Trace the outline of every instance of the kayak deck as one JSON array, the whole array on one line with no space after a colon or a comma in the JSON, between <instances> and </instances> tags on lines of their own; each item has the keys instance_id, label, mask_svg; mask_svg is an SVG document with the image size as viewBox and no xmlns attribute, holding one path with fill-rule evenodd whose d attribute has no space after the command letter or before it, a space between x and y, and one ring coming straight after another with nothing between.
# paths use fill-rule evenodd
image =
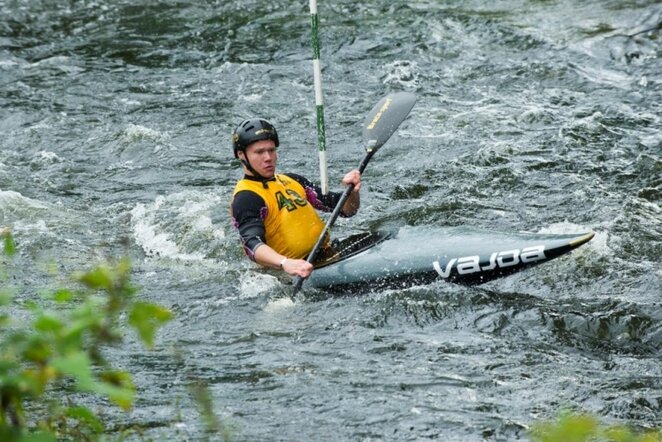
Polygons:
<instances>
[{"instance_id":1,"label":"kayak deck","mask_svg":"<svg viewBox=\"0 0 662 442\"><path fill-rule=\"evenodd\" d=\"M351 257L369 249L386 240L393 235L389 232L380 232L365 232L354 235L338 240L334 240L328 249L323 249L320 257L314 264L315 269L319 269Z\"/></svg>"}]
</instances>

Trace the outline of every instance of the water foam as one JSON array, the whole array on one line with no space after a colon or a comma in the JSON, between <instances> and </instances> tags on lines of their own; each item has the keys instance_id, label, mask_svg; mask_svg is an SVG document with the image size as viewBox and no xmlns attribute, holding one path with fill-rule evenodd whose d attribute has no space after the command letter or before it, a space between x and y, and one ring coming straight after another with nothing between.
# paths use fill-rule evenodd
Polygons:
<instances>
[{"instance_id":1,"label":"water foam","mask_svg":"<svg viewBox=\"0 0 662 442\"><path fill-rule=\"evenodd\" d=\"M591 228L581 225L573 223L566 221L554 223L546 227L542 227L537 233L544 234L576 234L586 233L593 230Z\"/></svg>"},{"instance_id":2,"label":"water foam","mask_svg":"<svg viewBox=\"0 0 662 442\"><path fill-rule=\"evenodd\" d=\"M145 139L153 141L165 141L170 139L170 135L166 132L162 132L140 125L133 124L129 124L123 133L124 137L127 141L133 141Z\"/></svg>"},{"instance_id":3,"label":"water foam","mask_svg":"<svg viewBox=\"0 0 662 442\"><path fill-rule=\"evenodd\" d=\"M283 297L271 300L264 306L264 311L268 313L277 313L285 311L289 311L291 309L295 306L295 302L289 297Z\"/></svg>"},{"instance_id":4,"label":"water foam","mask_svg":"<svg viewBox=\"0 0 662 442\"><path fill-rule=\"evenodd\" d=\"M189 254L181 252L175 241L171 240L171 235L166 232L160 232L155 215L163 201L163 197L158 197L155 203L149 208L143 204L138 204L131 212L133 223L134 236L137 242L143 249L147 256L157 256L183 260L199 260L203 258L198 254Z\"/></svg>"},{"instance_id":5,"label":"water foam","mask_svg":"<svg viewBox=\"0 0 662 442\"><path fill-rule=\"evenodd\" d=\"M391 63L386 66L386 75L383 81L384 84L391 84L408 87L416 88L419 83L419 71L418 64L414 61L402 60L398 60Z\"/></svg>"},{"instance_id":6,"label":"water foam","mask_svg":"<svg viewBox=\"0 0 662 442\"><path fill-rule=\"evenodd\" d=\"M277 278L268 274L256 272L246 272L241 275L239 283L240 283L240 292L245 297L254 297L277 288L280 284Z\"/></svg>"},{"instance_id":7,"label":"water foam","mask_svg":"<svg viewBox=\"0 0 662 442\"><path fill-rule=\"evenodd\" d=\"M19 193L14 191L4 191L0 188L0 209L32 208L37 209L48 209L48 206L43 202L26 197Z\"/></svg>"},{"instance_id":8,"label":"water foam","mask_svg":"<svg viewBox=\"0 0 662 442\"><path fill-rule=\"evenodd\" d=\"M29 233L33 233L46 234L53 233L46 224L45 220L42 219L40 220L28 222L24 221L18 221L13 224L13 231L16 232Z\"/></svg>"},{"instance_id":9,"label":"water foam","mask_svg":"<svg viewBox=\"0 0 662 442\"><path fill-rule=\"evenodd\" d=\"M138 203L130 212L134 238L148 257L162 257L186 261L205 261L206 251L192 251L198 247L203 247L209 244L209 240L222 240L226 237L223 229L215 228L208 213L210 209L220 203L218 196L193 192L183 192L165 196L158 196L153 203L149 204Z\"/></svg>"}]
</instances>

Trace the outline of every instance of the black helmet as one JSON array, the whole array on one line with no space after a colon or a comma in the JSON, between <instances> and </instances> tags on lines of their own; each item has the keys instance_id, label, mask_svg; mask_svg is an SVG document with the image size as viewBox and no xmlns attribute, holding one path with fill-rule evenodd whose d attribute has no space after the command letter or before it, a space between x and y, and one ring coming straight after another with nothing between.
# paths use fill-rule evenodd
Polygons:
<instances>
[{"instance_id":1,"label":"black helmet","mask_svg":"<svg viewBox=\"0 0 662 442\"><path fill-rule=\"evenodd\" d=\"M280 146L277 132L275 128L271 123L264 119L258 118L245 120L237 126L232 135L232 139L234 155L237 159L239 150L244 151L248 145L254 142L262 140L270 140L274 141L276 147Z\"/></svg>"}]
</instances>

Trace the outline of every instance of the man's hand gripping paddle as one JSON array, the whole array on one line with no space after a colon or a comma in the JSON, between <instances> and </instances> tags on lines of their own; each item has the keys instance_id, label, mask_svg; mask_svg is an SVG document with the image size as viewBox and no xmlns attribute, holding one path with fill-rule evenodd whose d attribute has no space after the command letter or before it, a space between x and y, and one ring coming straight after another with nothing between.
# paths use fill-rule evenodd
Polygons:
<instances>
[{"instance_id":1,"label":"man's hand gripping paddle","mask_svg":"<svg viewBox=\"0 0 662 442\"><path fill-rule=\"evenodd\" d=\"M405 92L398 92L386 96L377 103L366 118L363 129L363 140L365 145L366 153L359 165L358 170L362 174L371 158L389 139L408 115L415 103L416 97L413 93ZM353 185L348 185L333 211L315 245L307 258L308 263L314 263L321 249L323 243L354 187ZM296 276L293 287L293 296L301 289L304 279Z\"/></svg>"}]
</instances>

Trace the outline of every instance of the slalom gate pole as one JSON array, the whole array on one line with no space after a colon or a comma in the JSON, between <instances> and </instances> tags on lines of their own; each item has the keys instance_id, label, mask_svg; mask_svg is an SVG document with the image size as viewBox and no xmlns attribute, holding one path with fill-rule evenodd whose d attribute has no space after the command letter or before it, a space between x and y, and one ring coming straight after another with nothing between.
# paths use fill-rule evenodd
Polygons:
<instances>
[{"instance_id":1,"label":"slalom gate pole","mask_svg":"<svg viewBox=\"0 0 662 442\"><path fill-rule=\"evenodd\" d=\"M310 0L311 27L312 35L311 39L313 52L313 66L316 113L317 135L320 169L320 184L323 194L327 194L329 190L328 187L328 173L324 116L324 111L322 89L321 78L320 55L319 26L319 18L317 10L317 0Z\"/></svg>"}]
</instances>

